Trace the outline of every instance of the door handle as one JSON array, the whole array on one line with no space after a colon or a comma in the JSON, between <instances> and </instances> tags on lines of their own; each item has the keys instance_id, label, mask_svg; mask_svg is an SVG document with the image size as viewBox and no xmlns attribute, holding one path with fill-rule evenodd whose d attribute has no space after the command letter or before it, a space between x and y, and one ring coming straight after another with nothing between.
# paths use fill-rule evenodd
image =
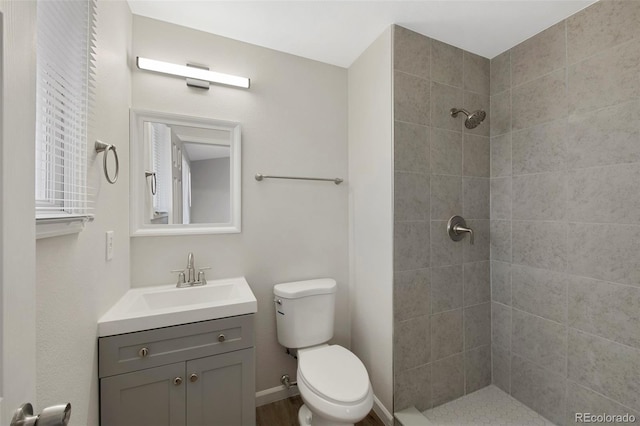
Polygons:
<instances>
[{"instance_id":1,"label":"door handle","mask_svg":"<svg viewBox=\"0 0 640 426\"><path fill-rule=\"evenodd\" d=\"M10 424L10 426L67 426L71 415L71 407L70 403L57 405L48 407L42 410L42 413L38 415L33 415L33 407L31 403L26 403L19 407L15 412Z\"/></svg>"}]
</instances>

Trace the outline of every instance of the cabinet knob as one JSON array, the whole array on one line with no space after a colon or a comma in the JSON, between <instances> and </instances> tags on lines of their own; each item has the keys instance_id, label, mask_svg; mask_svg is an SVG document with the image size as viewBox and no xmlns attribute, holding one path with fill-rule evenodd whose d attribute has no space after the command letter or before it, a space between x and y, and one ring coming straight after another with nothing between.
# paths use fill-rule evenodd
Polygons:
<instances>
[{"instance_id":1,"label":"cabinet knob","mask_svg":"<svg viewBox=\"0 0 640 426\"><path fill-rule=\"evenodd\" d=\"M175 377L173 381L174 385L178 386L182 384L183 379L180 377Z\"/></svg>"},{"instance_id":2,"label":"cabinet knob","mask_svg":"<svg viewBox=\"0 0 640 426\"><path fill-rule=\"evenodd\" d=\"M218 337L218 341L220 342L224 342L226 340L226 336L224 334L220 334Z\"/></svg>"},{"instance_id":3,"label":"cabinet knob","mask_svg":"<svg viewBox=\"0 0 640 426\"><path fill-rule=\"evenodd\" d=\"M144 358L148 356L149 354L149 349L145 347L144 347L140 349L138 353L140 357Z\"/></svg>"},{"instance_id":4,"label":"cabinet knob","mask_svg":"<svg viewBox=\"0 0 640 426\"><path fill-rule=\"evenodd\" d=\"M191 383L192 382L196 382L198 379L199 378L197 374L193 373L194 374L191 374L189 379Z\"/></svg>"}]
</instances>

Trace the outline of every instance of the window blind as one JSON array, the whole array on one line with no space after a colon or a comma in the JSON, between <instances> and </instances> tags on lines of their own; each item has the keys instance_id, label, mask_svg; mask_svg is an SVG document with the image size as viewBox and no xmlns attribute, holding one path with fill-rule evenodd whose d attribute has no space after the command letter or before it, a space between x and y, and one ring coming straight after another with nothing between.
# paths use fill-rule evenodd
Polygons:
<instances>
[{"instance_id":1,"label":"window blind","mask_svg":"<svg viewBox=\"0 0 640 426\"><path fill-rule=\"evenodd\" d=\"M162 213L168 213L171 205L171 156L170 152L171 138L170 129L167 125L160 123L151 123L152 129L152 136L153 170L156 174L156 193L153 197L154 208L155 212Z\"/></svg>"},{"instance_id":2,"label":"window blind","mask_svg":"<svg viewBox=\"0 0 640 426\"><path fill-rule=\"evenodd\" d=\"M36 103L36 219L76 216L87 216L90 212L87 182L87 137L89 110L92 99L92 89L95 78L95 44L96 0L75 0L69 1L37 0L37 27L36 58L37 62Z\"/></svg>"}]
</instances>

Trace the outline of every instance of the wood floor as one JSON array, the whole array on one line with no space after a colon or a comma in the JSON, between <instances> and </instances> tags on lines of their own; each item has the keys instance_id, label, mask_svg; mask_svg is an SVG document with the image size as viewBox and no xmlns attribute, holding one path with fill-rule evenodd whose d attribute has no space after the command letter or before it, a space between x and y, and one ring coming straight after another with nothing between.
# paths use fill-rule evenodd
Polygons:
<instances>
[{"instance_id":1,"label":"wood floor","mask_svg":"<svg viewBox=\"0 0 640 426\"><path fill-rule=\"evenodd\" d=\"M256 422L257 426L299 426L298 419L298 411L303 402L300 396L295 396L256 408ZM365 419L360 422L356 423L356 426L384 426L384 424L372 410Z\"/></svg>"}]
</instances>

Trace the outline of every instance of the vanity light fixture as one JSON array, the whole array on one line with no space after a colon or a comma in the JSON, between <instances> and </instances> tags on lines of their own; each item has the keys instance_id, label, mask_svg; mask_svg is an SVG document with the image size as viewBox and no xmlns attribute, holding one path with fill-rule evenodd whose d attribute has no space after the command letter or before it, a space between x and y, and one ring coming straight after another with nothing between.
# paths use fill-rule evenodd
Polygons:
<instances>
[{"instance_id":1,"label":"vanity light fixture","mask_svg":"<svg viewBox=\"0 0 640 426\"><path fill-rule=\"evenodd\" d=\"M140 57L136 57L136 63L139 69L151 71L188 78L187 84L193 86L208 89L208 84L204 86L200 84L189 84L190 79L238 87L245 88L250 88L250 78L241 77L212 71L194 66L186 66Z\"/></svg>"}]
</instances>

